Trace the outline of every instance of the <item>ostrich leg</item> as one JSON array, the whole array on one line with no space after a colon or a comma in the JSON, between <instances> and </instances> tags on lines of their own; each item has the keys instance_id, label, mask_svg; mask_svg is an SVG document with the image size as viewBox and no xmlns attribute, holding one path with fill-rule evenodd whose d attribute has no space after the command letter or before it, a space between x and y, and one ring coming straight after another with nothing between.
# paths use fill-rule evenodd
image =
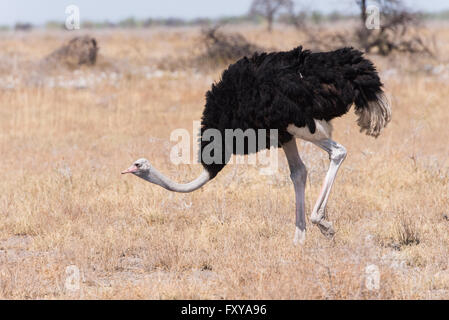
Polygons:
<instances>
[{"instance_id":1,"label":"ostrich leg","mask_svg":"<svg viewBox=\"0 0 449 320\"><path fill-rule=\"evenodd\" d=\"M331 238L335 234L331 223L325 220L325 212L326 206L332 186L335 180L336 175L341 164L344 160L346 156L346 149L341 145L330 139L325 139L318 141L313 141L313 143L327 152L328 152L330 159L330 163L328 171L326 175L322 189L313 210L311 217L311 221L315 224L317 224L323 234Z\"/></svg>"},{"instance_id":2,"label":"ostrich leg","mask_svg":"<svg viewBox=\"0 0 449 320\"><path fill-rule=\"evenodd\" d=\"M282 146L287 158L291 174L290 176L293 183L295 192L296 210L296 227L294 239L294 245L303 244L305 240L306 225L305 216L305 189L307 174L307 170L298 153L295 137L292 140Z\"/></svg>"}]
</instances>

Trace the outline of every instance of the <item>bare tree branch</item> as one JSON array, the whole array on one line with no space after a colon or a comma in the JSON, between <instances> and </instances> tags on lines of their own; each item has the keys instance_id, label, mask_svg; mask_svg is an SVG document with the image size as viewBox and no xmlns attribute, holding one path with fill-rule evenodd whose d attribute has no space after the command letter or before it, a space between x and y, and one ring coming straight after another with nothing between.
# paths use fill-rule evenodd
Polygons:
<instances>
[{"instance_id":1,"label":"bare tree branch","mask_svg":"<svg viewBox=\"0 0 449 320\"><path fill-rule=\"evenodd\" d=\"M276 16L281 9L285 9L289 12L294 5L292 0L253 0L250 10L250 15L259 15L263 17L267 20L268 24L267 28L270 33L272 31L273 23Z\"/></svg>"}]
</instances>

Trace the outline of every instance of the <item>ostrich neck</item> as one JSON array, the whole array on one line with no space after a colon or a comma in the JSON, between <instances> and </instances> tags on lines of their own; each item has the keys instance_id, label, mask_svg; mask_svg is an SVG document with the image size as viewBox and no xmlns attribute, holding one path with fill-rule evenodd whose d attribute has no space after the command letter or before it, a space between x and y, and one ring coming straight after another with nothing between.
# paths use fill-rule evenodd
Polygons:
<instances>
[{"instance_id":1,"label":"ostrich neck","mask_svg":"<svg viewBox=\"0 0 449 320\"><path fill-rule=\"evenodd\" d=\"M181 184L173 181L154 168L152 168L150 174L146 176L142 177L144 179L148 181L156 184L170 191L185 193L189 193L198 189L208 182L210 180L210 176L209 172L205 169L203 171L196 179L190 182L185 184Z\"/></svg>"}]
</instances>

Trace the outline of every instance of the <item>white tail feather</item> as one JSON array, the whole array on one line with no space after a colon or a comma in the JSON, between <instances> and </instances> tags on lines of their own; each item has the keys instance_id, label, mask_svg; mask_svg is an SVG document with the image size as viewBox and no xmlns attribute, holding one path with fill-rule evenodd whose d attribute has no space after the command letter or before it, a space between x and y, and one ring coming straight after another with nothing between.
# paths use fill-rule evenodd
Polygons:
<instances>
[{"instance_id":1,"label":"white tail feather","mask_svg":"<svg viewBox=\"0 0 449 320\"><path fill-rule=\"evenodd\" d=\"M382 129L385 128L391 119L391 108L388 100L384 93L379 93L375 101L370 101L365 107L356 109L355 113L359 116L357 123L361 128L360 132L366 131L366 134L371 136L378 137Z\"/></svg>"}]
</instances>

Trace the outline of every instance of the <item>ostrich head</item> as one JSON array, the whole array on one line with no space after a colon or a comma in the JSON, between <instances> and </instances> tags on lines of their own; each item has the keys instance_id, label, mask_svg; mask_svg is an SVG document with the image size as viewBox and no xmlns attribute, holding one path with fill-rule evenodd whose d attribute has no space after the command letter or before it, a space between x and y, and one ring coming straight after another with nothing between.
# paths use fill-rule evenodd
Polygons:
<instances>
[{"instance_id":1,"label":"ostrich head","mask_svg":"<svg viewBox=\"0 0 449 320\"><path fill-rule=\"evenodd\" d=\"M146 176L150 177L151 175L151 171L152 167L150 163L147 159L143 158L136 160L129 168L121 172L123 174L131 173L137 176L141 177ZM150 182L152 182L151 179Z\"/></svg>"},{"instance_id":2,"label":"ostrich head","mask_svg":"<svg viewBox=\"0 0 449 320\"><path fill-rule=\"evenodd\" d=\"M190 192L196 190L202 186L210 180L210 175L208 171L204 169L202 173L198 178L193 181L189 183L184 184L180 184L173 181L166 177L150 164L149 160L142 158L137 160L127 169L121 173L124 174L131 173L151 183L156 184L170 191L181 192Z\"/></svg>"}]
</instances>

